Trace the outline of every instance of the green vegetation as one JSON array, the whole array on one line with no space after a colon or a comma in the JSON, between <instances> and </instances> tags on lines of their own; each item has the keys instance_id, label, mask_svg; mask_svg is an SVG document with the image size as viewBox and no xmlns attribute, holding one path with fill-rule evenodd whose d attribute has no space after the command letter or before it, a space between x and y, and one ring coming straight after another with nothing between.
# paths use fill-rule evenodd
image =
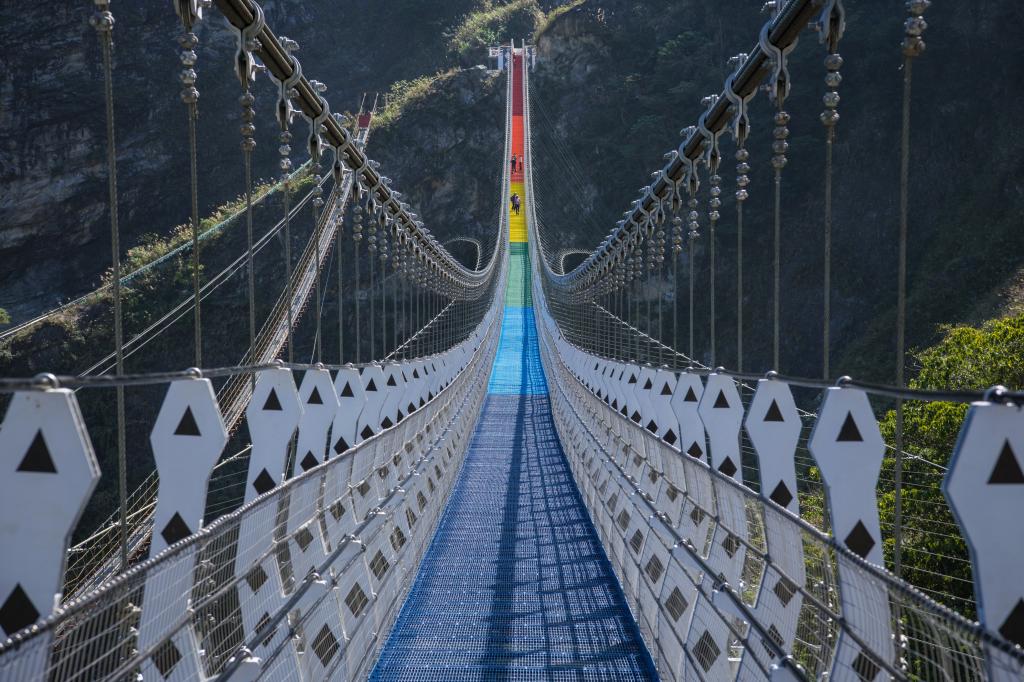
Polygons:
<instances>
[{"instance_id":1,"label":"green vegetation","mask_svg":"<svg viewBox=\"0 0 1024 682\"><path fill-rule=\"evenodd\" d=\"M523 37L533 34L537 28L545 19L545 15L536 0L513 0L505 4L495 5L491 2L484 2L480 9L465 16L460 24L450 34L448 45L451 52L461 57L473 51L499 43L512 36Z\"/></svg>"},{"instance_id":2,"label":"green vegetation","mask_svg":"<svg viewBox=\"0 0 1024 682\"><path fill-rule=\"evenodd\" d=\"M452 69L444 72L438 72L433 75L426 75L410 80L401 80L393 83L385 98L385 104L382 110L375 115L374 122L374 128L379 129L385 128L399 119L402 114L409 106L426 99L436 88L440 83L450 78L455 74L457 70Z\"/></svg>"},{"instance_id":3,"label":"green vegetation","mask_svg":"<svg viewBox=\"0 0 1024 682\"><path fill-rule=\"evenodd\" d=\"M570 11L585 4L588 0L569 0L571 1L553 9L544 15L542 19L538 22L533 35L533 40L535 45L540 38L554 23L558 18Z\"/></svg>"},{"instance_id":4,"label":"green vegetation","mask_svg":"<svg viewBox=\"0 0 1024 682\"><path fill-rule=\"evenodd\" d=\"M943 470L907 456L903 463L903 491L902 498L904 522L903 549L904 574L910 581L966 615L974 616L973 595L967 549L939 488ZM939 343L914 355L920 370L910 384L915 389L981 390L1000 383L1014 390L1024 386L1024 313L988 322L979 327L949 326L943 328L944 336ZM914 401L904 405L904 452L943 467L947 466L957 439L968 405L941 402L925 403ZM883 527L892 527L894 493L889 490L880 495L880 510ZM895 437L895 412L889 411L880 424L887 442L892 443ZM888 456L883 465L882 480L892 480L894 460ZM886 533L885 548L888 565L892 565L893 541L890 533Z\"/></svg>"},{"instance_id":5,"label":"green vegetation","mask_svg":"<svg viewBox=\"0 0 1024 682\"><path fill-rule=\"evenodd\" d=\"M4 309L0 307L0 324L7 325L5 324L10 324L11 320L9 313Z\"/></svg>"}]
</instances>

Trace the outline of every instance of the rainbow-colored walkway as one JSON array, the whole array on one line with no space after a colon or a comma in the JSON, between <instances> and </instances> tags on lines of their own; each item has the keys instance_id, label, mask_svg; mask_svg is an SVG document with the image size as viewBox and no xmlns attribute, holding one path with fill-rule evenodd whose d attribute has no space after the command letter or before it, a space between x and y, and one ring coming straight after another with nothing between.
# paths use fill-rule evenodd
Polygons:
<instances>
[{"instance_id":1,"label":"rainbow-colored walkway","mask_svg":"<svg viewBox=\"0 0 1024 682\"><path fill-rule=\"evenodd\" d=\"M656 680L652 662L583 503L556 434L540 358L530 290L530 268L524 186L521 172L513 174L511 189L523 198L521 216L511 215L509 278L500 340L486 400L463 467L415 581L370 679L420 681L533 680ZM513 154L522 159L523 135L521 56L513 58Z\"/></svg>"}]
</instances>

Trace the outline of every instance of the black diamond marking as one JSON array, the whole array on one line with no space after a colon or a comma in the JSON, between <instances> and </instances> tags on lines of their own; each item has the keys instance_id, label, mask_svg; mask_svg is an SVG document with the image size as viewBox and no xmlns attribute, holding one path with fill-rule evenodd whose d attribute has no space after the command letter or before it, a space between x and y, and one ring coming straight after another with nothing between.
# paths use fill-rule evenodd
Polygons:
<instances>
[{"instance_id":1,"label":"black diamond marking","mask_svg":"<svg viewBox=\"0 0 1024 682\"><path fill-rule=\"evenodd\" d=\"M182 657L180 652L174 644L172 640L168 639L161 645L156 650L151 657L152 662L160 672L161 676L166 679L173 670Z\"/></svg>"},{"instance_id":2,"label":"black diamond marking","mask_svg":"<svg viewBox=\"0 0 1024 682\"><path fill-rule=\"evenodd\" d=\"M644 386L644 390L649 390L651 389L653 385L649 377L646 381Z\"/></svg>"},{"instance_id":3,"label":"black diamond marking","mask_svg":"<svg viewBox=\"0 0 1024 682\"><path fill-rule=\"evenodd\" d=\"M258 634L267 628L271 620L269 614L265 612L256 625L255 631ZM261 642L263 646L268 646L272 640L274 632L274 630L270 630L265 638Z\"/></svg>"},{"instance_id":4,"label":"black diamond marking","mask_svg":"<svg viewBox=\"0 0 1024 682\"><path fill-rule=\"evenodd\" d=\"M615 398L613 398L611 404L612 408L617 410L618 408L617 399Z\"/></svg>"},{"instance_id":5,"label":"black diamond marking","mask_svg":"<svg viewBox=\"0 0 1024 682\"><path fill-rule=\"evenodd\" d=\"M382 420L381 426L385 429L392 427L394 425L390 418L386 416L385 417L383 421Z\"/></svg>"},{"instance_id":6,"label":"black diamond marking","mask_svg":"<svg viewBox=\"0 0 1024 682\"><path fill-rule=\"evenodd\" d=\"M620 409L620 413L624 416L628 416L628 412L627 411L625 403Z\"/></svg>"},{"instance_id":7,"label":"black diamond marking","mask_svg":"<svg viewBox=\"0 0 1024 682\"><path fill-rule=\"evenodd\" d=\"M874 680L880 670L880 666L869 656L862 651L858 655L853 662L852 667L855 673L862 682L870 682Z\"/></svg>"},{"instance_id":8,"label":"black diamond marking","mask_svg":"<svg viewBox=\"0 0 1024 682\"><path fill-rule=\"evenodd\" d=\"M1007 640L1020 646L1024 647L1024 599L1020 599L1000 628L999 633Z\"/></svg>"},{"instance_id":9,"label":"black diamond marking","mask_svg":"<svg viewBox=\"0 0 1024 682\"><path fill-rule=\"evenodd\" d=\"M794 497L783 481L780 481L771 494L770 499L782 507L787 507Z\"/></svg>"},{"instance_id":10,"label":"black diamond marking","mask_svg":"<svg viewBox=\"0 0 1024 682\"><path fill-rule=\"evenodd\" d=\"M872 536L861 521L858 521L854 527L844 540L844 542L849 549L865 559L876 543Z\"/></svg>"},{"instance_id":11,"label":"black diamond marking","mask_svg":"<svg viewBox=\"0 0 1024 682\"><path fill-rule=\"evenodd\" d=\"M388 378L387 382L387 386L393 387L397 386L397 384L395 380L394 375L389 375Z\"/></svg>"},{"instance_id":12,"label":"black diamond marking","mask_svg":"<svg viewBox=\"0 0 1024 682\"><path fill-rule=\"evenodd\" d=\"M374 432L369 425L366 425L360 435L364 440L369 438L373 436Z\"/></svg>"},{"instance_id":13,"label":"black diamond marking","mask_svg":"<svg viewBox=\"0 0 1024 682\"><path fill-rule=\"evenodd\" d=\"M261 495L274 488L277 485L264 467L253 482L253 486L257 493Z\"/></svg>"},{"instance_id":14,"label":"black diamond marking","mask_svg":"<svg viewBox=\"0 0 1024 682\"><path fill-rule=\"evenodd\" d=\"M268 577L260 565L257 565L247 573L245 579L253 593L257 593L267 581ZM257 626L257 630L259 630L261 626Z\"/></svg>"},{"instance_id":15,"label":"black diamond marking","mask_svg":"<svg viewBox=\"0 0 1024 682\"><path fill-rule=\"evenodd\" d=\"M638 411L634 411L632 415L631 416L632 421L636 423L640 423L641 419L641 415Z\"/></svg>"},{"instance_id":16,"label":"black diamond marking","mask_svg":"<svg viewBox=\"0 0 1024 682\"><path fill-rule=\"evenodd\" d=\"M694 391L692 387L688 387L687 392L684 398L684 402L698 402L697 398Z\"/></svg>"},{"instance_id":17,"label":"black diamond marking","mask_svg":"<svg viewBox=\"0 0 1024 682\"><path fill-rule=\"evenodd\" d=\"M863 439L855 421L852 416L852 413L848 413L846 417L836 440L836 442L863 442Z\"/></svg>"},{"instance_id":18,"label":"black diamond marking","mask_svg":"<svg viewBox=\"0 0 1024 682\"><path fill-rule=\"evenodd\" d=\"M0 607L0 626L8 636L36 622L41 615L19 583L14 588Z\"/></svg>"},{"instance_id":19,"label":"black diamond marking","mask_svg":"<svg viewBox=\"0 0 1024 682\"><path fill-rule=\"evenodd\" d=\"M694 524L699 526L703 521L705 517L705 513L695 506L690 515L691 520Z\"/></svg>"},{"instance_id":20,"label":"black diamond marking","mask_svg":"<svg viewBox=\"0 0 1024 682\"><path fill-rule=\"evenodd\" d=\"M1024 474L1008 440L1006 440L987 483L992 484L1024 484Z\"/></svg>"},{"instance_id":21,"label":"black diamond marking","mask_svg":"<svg viewBox=\"0 0 1024 682\"><path fill-rule=\"evenodd\" d=\"M781 634L778 630L775 625L770 625L767 635L775 644L779 649L785 649L785 642ZM766 640L762 638L762 644L766 650L770 658L774 659L776 654L773 648L769 646Z\"/></svg>"},{"instance_id":22,"label":"black diamond marking","mask_svg":"<svg viewBox=\"0 0 1024 682\"><path fill-rule=\"evenodd\" d=\"M312 404L323 405L323 401L321 396L316 386L314 386L312 391L307 401L307 404Z\"/></svg>"},{"instance_id":23,"label":"black diamond marking","mask_svg":"<svg viewBox=\"0 0 1024 682\"><path fill-rule=\"evenodd\" d=\"M187 406L185 411L177 427L174 432L174 435L185 436L202 436L190 407L191 406Z\"/></svg>"},{"instance_id":24,"label":"black diamond marking","mask_svg":"<svg viewBox=\"0 0 1024 682\"><path fill-rule=\"evenodd\" d=\"M315 455L309 450L300 463L301 466L304 471L308 471L318 465L319 463Z\"/></svg>"},{"instance_id":25,"label":"black diamond marking","mask_svg":"<svg viewBox=\"0 0 1024 682\"><path fill-rule=\"evenodd\" d=\"M662 388L660 394L663 396L671 396L672 392L670 388L668 383L665 383Z\"/></svg>"},{"instance_id":26,"label":"black diamond marking","mask_svg":"<svg viewBox=\"0 0 1024 682\"><path fill-rule=\"evenodd\" d=\"M784 607L788 605L796 593L797 589L794 584L784 577L782 577L776 584L773 591Z\"/></svg>"},{"instance_id":27,"label":"black diamond marking","mask_svg":"<svg viewBox=\"0 0 1024 682\"><path fill-rule=\"evenodd\" d=\"M275 390L271 388L262 410L266 411L284 411Z\"/></svg>"},{"instance_id":28,"label":"black diamond marking","mask_svg":"<svg viewBox=\"0 0 1024 682\"><path fill-rule=\"evenodd\" d=\"M353 392L349 383L347 381L341 392L340 397L350 398L354 396Z\"/></svg>"},{"instance_id":29,"label":"black diamond marking","mask_svg":"<svg viewBox=\"0 0 1024 682\"><path fill-rule=\"evenodd\" d=\"M651 420L646 426L647 430L653 433L657 433L658 429L658 426L654 420Z\"/></svg>"},{"instance_id":30,"label":"black diamond marking","mask_svg":"<svg viewBox=\"0 0 1024 682\"><path fill-rule=\"evenodd\" d=\"M715 400L713 408L729 408L730 406L728 401L725 395L724 396L724 391L720 390L718 395Z\"/></svg>"},{"instance_id":31,"label":"black diamond marking","mask_svg":"<svg viewBox=\"0 0 1024 682\"><path fill-rule=\"evenodd\" d=\"M350 447L344 437L340 437L334 446L334 450L338 455L348 450Z\"/></svg>"},{"instance_id":32,"label":"black diamond marking","mask_svg":"<svg viewBox=\"0 0 1024 682\"><path fill-rule=\"evenodd\" d=\"M768 422L784 422L785 420L777 403L773 398L772 401L768 409L765 414L763 421Z\"/></svg>"},{"instance_id":33,"label":"black diamond marking","mask_svg":"<svg viewBox=\"0 0 1024 682\"><path fill-rule=\"evenodd\" d=\"M336 501L330 505L330 511L335 520L335 521L339 521L343 516L345 512L345 508L340 501Z\"/></svg>"},{"instance_id":34,"label":"black diamond marking","mask_svg":"<svg viewBox=\"0 0 1024 682\"><path fill-rule=\"evenodd\" d=\"M694 654L697 661L705 672L708 672L721 653L720 649L713 639L709 631L705 630L698 641L694 649Z\"/></svg>"},{"instance_id":35,"label":"black diamond marking","mask_svg":"<svg viewBox=\"0 0 1024 682\"><path fill-rule=\"evenodd\" d=\"M179 514L176 511L160 533L168 546L172 545L184 538L189 536L193 532Z\"/></svg>"},{"instance_id":36,"label":"black diamond marking","mask_svg":"<svg viewBox=\"0 0 1024 682\"><path fill-rule=\"evenodd\" d=\"M372 378L371 378L365 389L367 391L369 391L376 392L377 390L375 383Z\"/></svg>"},{"instance_id":37,"label":"black diamond marking","mask_svg":"<svg viewBox=\"0 0 1024 682\"><path fill-rule=\"evenodd\" d=\"M305 552L308 547L314 540L313 536L309 530L305 526L296 533L295 538L296 543L298 544L302 552Z\"/></svg>"},{"instance_id":38,"label":"black diamond marking","mask_svg":"<svg viewBox=\"0 0 1024 682\"><path fill-rule=\"evenodd\" d=\"M664 439L669 445L673 445L677 441L677 437L675 433L670 429L665 433Z\"/></svg>"},{"instance_id":39,"label":"black diamond marking","mask_svg":"<svg viewBox=\"0 0 1024 682\"><path fill-rule=\"evenodd\" d=\"M719 467L719 471L727 476L731 477L737 472L737 468L733 462L730 457L726 457L722 463Z\"/></svg>"},{"instance_id":40,"label":"black diamond marking","mask_svg":"<svg viewBox=\"0 0 1024 682\"><path fill-rule=\"evenodd\" d=\"M56 474L57 471L51 455L41 430L38 431L21 462L17 468L17 472L49 473Z\"/></svg>"},{"instance_id":41,"label":"black diamond marking","mask_svg":"<svg viewBox=\"0 0 1024 682\"><path fill-rule=\"evenodd\" d=\"M741 545L738 537L730 533L726 537L723 541L722 545L729 558L733 558Z\"/></svg>"},{"instance_id":42,"label":"black diamond marking","mask_svg":"<svg viewBox=\"0 0 1024 682\"><path fill-rule=\"evenodd\" d=\"M325 669L340 649L340 644L327 625L325 624L312 643L314 652L320 661Z\"/></svg>"},{"instance_id":43,"label":"black diamond marking","mask_svg":"<svg viewBox=\"0 0 1024 682\"><path fill-rule=\"evenodd\" d=\"M678 587L674 588L666 602L665 606L673 620L677 622L689 606Z\"/></svg>"},{"instance_id":44,"label":"black diamond marking","mask_svg":"<svg viewBox=\"0 0 1024 682\"><path fill-rule=\"evenodd\" d=\"M694 441L687 450L687 454L694 458L700 458L703 454L703 452L699 445Z\"/></svg>"}]
</instances>

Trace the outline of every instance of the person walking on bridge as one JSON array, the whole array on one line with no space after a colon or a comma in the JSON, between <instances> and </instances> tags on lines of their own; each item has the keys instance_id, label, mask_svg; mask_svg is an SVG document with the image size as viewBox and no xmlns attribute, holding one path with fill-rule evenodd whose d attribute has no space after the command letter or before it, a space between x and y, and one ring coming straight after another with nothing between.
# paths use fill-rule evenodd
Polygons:
<instances>
[{"instance_id":1,"label":"person walking on bridge","mask_svg":"<svg viewBox=\"0 0 1024 682\"><path fill-rule=\"evenodd\" d=\"M515 173L517 169L517 157L514 153L511 159L511 173Z\"/></svg>"},{"instance_id":2,"label":"person walking on bridge","mask_svg":"<svg viewBox=\"0 0 1024 682\"><path fill-rule=\"evenodd\" d=\"M512 210L515 215L519 215L520 213L521 201L519 196L516 192L511 197L511 206Z\"/></svg>"}]
</instances>

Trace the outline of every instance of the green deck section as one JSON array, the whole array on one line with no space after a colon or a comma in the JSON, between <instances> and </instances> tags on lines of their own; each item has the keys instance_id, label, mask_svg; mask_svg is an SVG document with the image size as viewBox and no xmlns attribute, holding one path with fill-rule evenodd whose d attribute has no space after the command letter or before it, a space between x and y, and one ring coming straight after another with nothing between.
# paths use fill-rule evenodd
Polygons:
<instances>
[{"instance_id":1,"label":"green deck section","mask_svg":"<svg viewBox=\"0 0 1024 682\"><path fill-rule=\"evenodd\" d=\"M523 307L532 306L532 296L530 284L531 272L527 243L514 243L510 243L510 254L508 284L505 302L506 306L512 306Z\"/></svg>"}]
</instances>

